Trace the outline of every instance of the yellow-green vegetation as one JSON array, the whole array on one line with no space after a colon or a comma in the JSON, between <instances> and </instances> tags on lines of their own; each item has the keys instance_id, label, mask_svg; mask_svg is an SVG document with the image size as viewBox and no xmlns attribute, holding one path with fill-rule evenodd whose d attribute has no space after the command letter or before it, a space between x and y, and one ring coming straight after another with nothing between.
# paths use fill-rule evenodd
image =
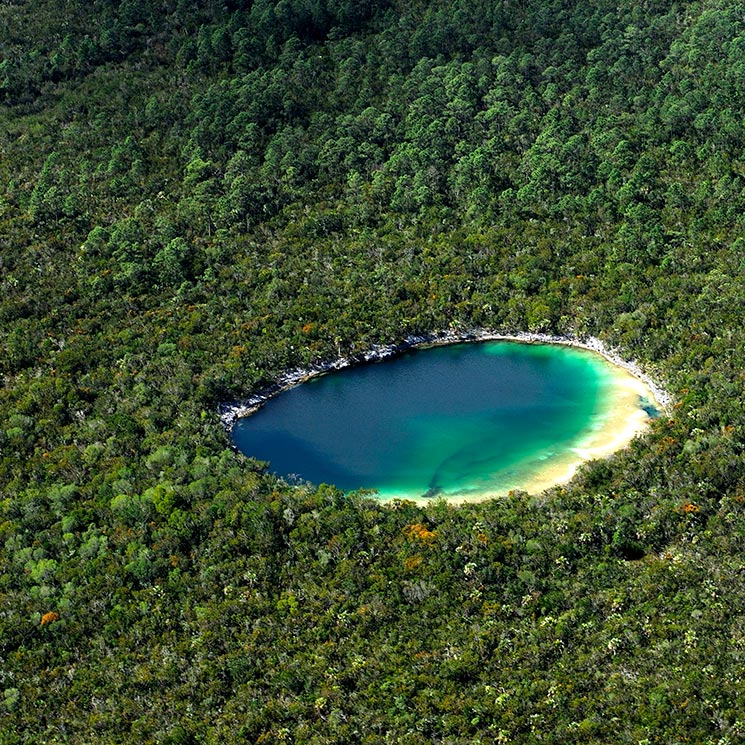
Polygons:
<instances>
[{"instance_id":1,"label":"yellow-green vegetation","mask_svg":"<svg viewBox=\"0 0 745 745\"><path fill-rule=\"evenodd\" d=\"M738 742L745 736L745 581L741 569L745 530L743 281L745 2L686 2L411 0L256 0L252 2L37 1L0 4L0 743L211 743ZM364 494L345 496L331 486L288 486L231 450L216 407L269 383L281 373L433 330L473 327L595 337L645 366L672 393L676 407L619 455L586 465L567 488L464 506L379 505Z\"/></svg>"}]
</instances>

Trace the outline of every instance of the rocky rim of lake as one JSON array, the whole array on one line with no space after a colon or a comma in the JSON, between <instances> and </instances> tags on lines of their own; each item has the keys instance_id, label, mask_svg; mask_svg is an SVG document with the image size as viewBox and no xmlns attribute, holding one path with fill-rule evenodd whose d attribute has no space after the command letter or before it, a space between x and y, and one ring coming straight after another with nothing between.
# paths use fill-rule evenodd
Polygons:
<instances>
[{"instance_id":1,"label":"rocky rim of lake","mask_svg":"<svg viewBox=\"0 0 745 745\"><path fill-rule=\"evenodd\" d=\"M636 362L625 359L617 350L609 348L600 340L594 337L579 338L527 332L506 333L484 329L474 329L466 331L448 330L422 335L411 335L399 344L373 346L367 351L307 367L288 370L273 382L243 400L222 403L219 407L220 420L229 432L239 418L250 416L274 396L315 376L367 363L380 361L394 357L415 348L467 342L490 341L511 341L519 343L548 344L564 345L588 350L597 353L614 365L627 371L644 383L653 395L653 404L663 412L667 412L672 404L672 399L666 390Z\"/></svg>"}]
</instances>

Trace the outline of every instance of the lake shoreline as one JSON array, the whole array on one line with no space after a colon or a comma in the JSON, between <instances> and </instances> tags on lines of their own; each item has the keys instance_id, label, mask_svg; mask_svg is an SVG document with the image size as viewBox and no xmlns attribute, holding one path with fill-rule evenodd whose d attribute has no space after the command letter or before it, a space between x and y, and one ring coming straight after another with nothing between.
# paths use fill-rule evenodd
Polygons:
<instances>
[{"instance_id":1,"label":"lake shoreline","mask_svg":"<svg viewBox=\"0 0 745 745\"><path fill-rule=\"evenodd\" d=\"M570 481L582 464L590 460L607 458L628 445L631 440L647 428L653 408L661 414L669 414L673 402L668 392L635 362L626 359L595 337L579 338L527 332L504 333L486 329L475 329L468 331L445 331L423 335L411 335L399 344L375 346L362 353L307 367L290 370L243 401L222 404L219 409L220 418L229 434L232 448L240 452L231 437L232 428L238 420L254 413L273 397L313 378L332 372L394 358L409 351L461 343L499 341L526 344L542 344L566 346L597 355L604 360L622 390L616 399L607 405L603 424L591 430L561 458L556 459L549 468L540 470L532 477L513 487L501 485L465 492L422 495L378 493L380 501L407 500L422 506L442 498L452 504L464 504L502 497L514 490L537 494Z\"/></svg>"},{"instance_id":2,"label":"lake shoreline","mask_svg":"<svg viewBox=\"0 0 745 745\"><path fill-rule=\"evenodd\" d=\"M668 413L672 404L672 397L634 361L625 360L616 350L609 348L595 337L580 338L527 332L503 333L485 329L476 329L467 331L445 331L422 335L411 335L399 344L374 346L365 352L308 367L291 370L282 375L275 381L243 400L219 404L218 413L223 426L230 433L237 420L251 415L273 397L314 377L355 366L389 359L414 349L468 342L495 341L509 341L518 343L563 345L586 350L598 354L611 364L626 371L642 382L651 393L653 398L651 402L661 413Z\"/></svg>"}]
</instances>

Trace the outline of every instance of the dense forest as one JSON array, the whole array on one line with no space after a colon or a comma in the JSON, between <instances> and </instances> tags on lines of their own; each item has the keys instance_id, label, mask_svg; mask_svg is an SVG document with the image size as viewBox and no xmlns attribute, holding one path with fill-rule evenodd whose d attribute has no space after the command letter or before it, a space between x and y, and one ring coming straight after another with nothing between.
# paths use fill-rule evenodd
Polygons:
<instances>
[{"instance_id":1,"label":"dense forest","mask_svg":"<svg viewBox=\"0 0 745 745\"><path fill-rule=\"evenodd\" d=\"M745 371L745 3L728 0L371 0L165 0L5 0L0 15L0 744L33 743L733 743L745 740ZM218 407L268 385L286 370L329 361L418 334L473 328L597 338L639 364L671 393L672 410L612 459L588 463L571 483L538 495L519 493L473 505L382 503L366 490L346 495L332 485L288 484L232 450Z\"/></svg>"}]
</instances>

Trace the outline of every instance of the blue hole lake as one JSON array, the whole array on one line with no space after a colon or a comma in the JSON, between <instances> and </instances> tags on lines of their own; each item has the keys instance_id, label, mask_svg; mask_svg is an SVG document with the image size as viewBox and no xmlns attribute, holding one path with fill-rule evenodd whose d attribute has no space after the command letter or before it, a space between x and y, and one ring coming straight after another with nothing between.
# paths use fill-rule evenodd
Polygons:
<instances>
[{"instance_id":1,"label":"blue hole lake","mask_svg":"<svg viewBox=\"0 0 745 745\"><path fill-rule=\"evenodd\" d=\"M379 363L362 365L315 377L275 396L253 414L238 420L231 435L243 454L269 463L272 471L289 479L333 484L344 490L375 488L381 498L429 499L436 497L459 501L487 498L517 489L535 492L568 479L581 461L607 455L624 446L646 423L654 411L649 390L641 381L593 352L562 345L491 341L419 348Z\"/></svg>"}]
</instances>

